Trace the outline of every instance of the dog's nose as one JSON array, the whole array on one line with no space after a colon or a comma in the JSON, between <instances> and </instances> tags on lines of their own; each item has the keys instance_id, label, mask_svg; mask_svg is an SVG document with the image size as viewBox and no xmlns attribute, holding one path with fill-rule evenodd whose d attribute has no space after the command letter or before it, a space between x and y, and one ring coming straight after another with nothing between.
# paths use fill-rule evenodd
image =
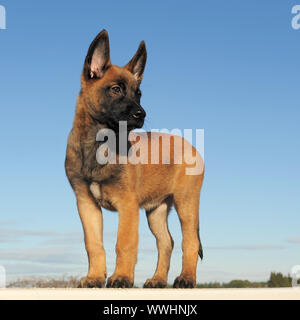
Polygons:
<instances>
[{"instance_id":1,"label":"dog's nose","mask_svg":"<svg viewBox=\"0 0 300 320\"><path fill-rule=\"evenodd\" d=\"M133 116L133 118L137 119L141 119L146 117L146 112L144 110L140 109L139 110L135 112L132 116Z\"/></svg>"}]
</instances>

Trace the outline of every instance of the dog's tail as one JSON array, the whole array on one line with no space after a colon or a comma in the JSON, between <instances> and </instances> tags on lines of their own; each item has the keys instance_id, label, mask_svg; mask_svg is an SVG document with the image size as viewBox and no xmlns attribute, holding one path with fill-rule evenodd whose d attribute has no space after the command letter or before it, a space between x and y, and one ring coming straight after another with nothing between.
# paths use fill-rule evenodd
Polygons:
<instances>
[{"instance_id":1,"label":"dog's tail","mask_svg":"<svg viewBox=\"0 0 300 320\"><path fill-rule=\"evenodd\" d=\"M200 238L199 230L199 226L198 225L197 232L199 243L199 249L198 254L202 261L203 259L203 249Z\"/></svg>"}]
</instances>

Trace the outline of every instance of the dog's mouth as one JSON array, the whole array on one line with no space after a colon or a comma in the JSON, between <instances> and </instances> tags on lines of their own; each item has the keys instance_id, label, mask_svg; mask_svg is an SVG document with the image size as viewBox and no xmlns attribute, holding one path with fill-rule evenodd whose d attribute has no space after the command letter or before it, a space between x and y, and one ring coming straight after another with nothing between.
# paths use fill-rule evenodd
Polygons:
<instances>
[{"instance_id":1,"label":"dog's mouth","mask_svg":"<svg viewBox=\"0 0 300 320\"><path fill-rule=\"evenodd\" d=\"M116 132L120 131L119 130L123 131L125 127L126 128L128 132L133 130L142 128L144 124L144 119L137 119L133 118L135 119L118 119L120 120L113 119L107 120L106 123L104 123L100 121L98 121L99 123L104 124L110 129Z\"/></svg>"},{"instance_id":2,"label":"dog's mouth","mask_svg":"<svg viewBox=\"0 0 300 320\"><path fill-rule=\"evenodd\" d=\"M127 125L130 130L142 128L144 124L144 119L136 119L134 124L131 124L131 121L128 121Z\"/></svg>"}]
</instances>

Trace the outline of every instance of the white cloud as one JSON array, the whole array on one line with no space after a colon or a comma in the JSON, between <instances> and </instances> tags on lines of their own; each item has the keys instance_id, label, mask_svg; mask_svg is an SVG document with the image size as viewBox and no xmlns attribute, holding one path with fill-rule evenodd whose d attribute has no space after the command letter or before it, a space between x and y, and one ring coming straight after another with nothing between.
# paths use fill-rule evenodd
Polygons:
<instances>
[{"instance_id":1,"label":"white cloud","mask_svg":"<svg viewBox=\"0 0 300 320\"><path fill-rule=\"evenodd\" d=\"M285 249L285 247L281 245L260 244L259 244L254 244L256 245L233 245L215 246L207 246L203 249L206 249L211 250L209 249L216 250L280 250Z\"/></svg>"},{"instance_id":2,"label":"white cloud","mask_svg":"<svg viewBox=\"0 0 300 320\"><path fill-rule=\"evenodd\" d=\"M289 238L287 241L290 243L300 243L300 237L291 237L293 238Z\"/></svg>"},{"instance_id":3,"label":"white cloud","mask_svg":"<svg viewBox=\"0 0 300 320\"><path fill-rule=\"evenodd\" d=\"M60 264L67 263L74 263L74 261L78 261L79 255L76 253L71 251L70 248L64 247L53 247L49 248L45 248L19 249L1 250L1 261L5 260L16 261L30 262L39 263L56 263Z\"/></svg>"}]
</instances>

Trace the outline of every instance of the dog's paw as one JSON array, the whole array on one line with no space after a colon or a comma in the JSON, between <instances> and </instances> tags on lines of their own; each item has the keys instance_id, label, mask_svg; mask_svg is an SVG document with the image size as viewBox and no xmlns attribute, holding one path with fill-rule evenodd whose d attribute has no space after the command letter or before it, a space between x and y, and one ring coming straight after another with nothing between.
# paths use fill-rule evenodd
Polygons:
<instances>
[{"instance_id":1,"label":"dog's paw","mask_svg":"<svg viewBox=\"0 0 300 320\"><path fill-rule=\"evenodd\" d=\"M115 277L111 277L108 279L106 287L109 288L132 288L133 286L133 282L128 279L130 278L123 276L117 276Z\"/></svg>"},{"instance_id":2,"label":"dog's paw","mask_svg":"<svg viewBox=\"0 0 300 320\"><path fill-rule=\"evenodd\" d=\"M164 281L160 279L150 278L152 279L149 279L145 282L143 287L146 288L165 288L167 285L166 281Z\"/></svg>"},{"instance_id":3,"label":"dog's paw","mask_svg":"<svg viewBox=\"0 0 300 320\"><path fill-rule=\"evenodd\" d=\"M80 281L78 288L104 288L105 286L105 282L106 282L105 278L97 278L83 277Z\"/></svg>"},{"instance_id":4,"label":"dog's paw","mask_svg":"<svg viewBox=\"0 0 300 320\"><path fill-rule=\"evenodd\" d=\"M195 286L195 280L193 278L185 276L178 276L175 280L173 286L173 288L194 288Z\"/></svg>"}]
</instances>

